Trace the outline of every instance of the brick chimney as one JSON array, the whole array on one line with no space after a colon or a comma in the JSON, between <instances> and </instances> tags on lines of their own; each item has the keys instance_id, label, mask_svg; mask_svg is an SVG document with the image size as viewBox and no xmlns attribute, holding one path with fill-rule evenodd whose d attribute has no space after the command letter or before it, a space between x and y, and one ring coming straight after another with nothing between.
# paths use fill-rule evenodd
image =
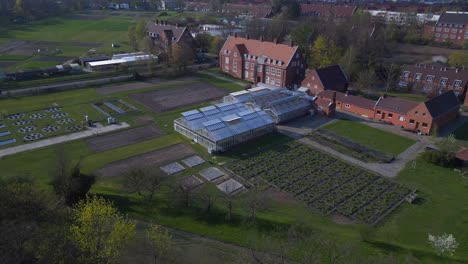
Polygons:
<instances>
[{"instance_id":1,"label":"brick chimney","mask_svg":"<svg viewBox=\"0 0 468 264\"><path fill-rule=\"evenodd\" d=\"M234 33L234 38L237 38L238 35L236 34L238 33Z\"/></svg>"},{"instance_id":2,"label":"brick chimney","mask_svg":"<svg viewBox=\"0 0 468 264\"><path fill-rule=\"evenodd\" d=\"M277 38L273 38L275 39L273 40L274 44L278 44L278 42Z\"/></svg>"},{"instance_id":3,"label":"brick chimney","mask_svg":"<svg viewBox=\"0 0 468 264\"><path fill-rule=\"evenodd\" d=\"M333 93L332 99L332 103L336 103L336 94L337 94L335 90Z\"/></svg>"},{"instance_id":4,"label":"brick chimney","mask_svg":"<svg viewBox=\"0 0 468 264\"><path fill-rule=\"evenodd\" d=\"M250 39L250 35L248 33L246 36L247 41L248 40Z\"/></svg>"},{"instance_id":5,"label":"brick chimney","mask_svg":"<svg viewBox=\"0 0 468 264\"><path fill-rule=\"evenodd\" d=\"M290 45L288 46L293 47L294 45L295 44L293 40L291 38Z\"/></svg>"}]
</instances>

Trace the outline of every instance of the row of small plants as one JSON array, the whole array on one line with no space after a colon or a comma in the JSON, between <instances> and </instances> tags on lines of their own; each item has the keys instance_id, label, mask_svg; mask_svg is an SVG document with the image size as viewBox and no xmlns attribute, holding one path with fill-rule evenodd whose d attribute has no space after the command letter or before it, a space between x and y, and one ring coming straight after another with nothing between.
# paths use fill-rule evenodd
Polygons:
<instances>
[{"instance_id":1,"label":"row of small plants","mask_svg":"<svg viewBox=\"0 0 468 264\"><path fill-rule=\"evenodd\" d=\"M307 146L295 142L286 145L282 145L226 165L227 168L246 179L261 177L277 187L293 195L321 214L325 215L336 212L355 220L370 224L374 224L391 210L412 191L407 188L399 185L379 176L315 150Z\"/></svg>"}]
</instances>

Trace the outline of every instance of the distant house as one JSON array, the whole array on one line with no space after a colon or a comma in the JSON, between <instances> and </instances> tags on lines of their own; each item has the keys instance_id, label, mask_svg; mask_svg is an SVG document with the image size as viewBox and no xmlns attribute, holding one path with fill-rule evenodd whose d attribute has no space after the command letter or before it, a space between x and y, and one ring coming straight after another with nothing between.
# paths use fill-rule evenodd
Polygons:
<instances>
[{"instance_id":1,"label":"distant house","mask_svg":"<svg viewBox=\"0 0 468 264\"><path fill-rule=\"evenodd\" d=\"M424 26L424 35L432 39L437 42L450 42L455 44L460 45L468 41L468 12L451 12L447 11L441 15L436 23L429 23Z\"/></svg>"},{"instance_id":2,"label":"distant house","mask_svg":"<svg viewBox=\"0 0 468 264\"><path fill-rule=\"evenodd\" d=\"M109 9L113 9L116 10L120 9L120 4L116 3L110 3L108 7Z\"/></svg>"},{"instance_id":3,"label":"distant house","mask_svg":"<svg viewBox=\"0 0 468 264\"><path fill-rule=\"evenodd\" d=\"M260 40L240 37L235 34L233 36L229 36L219 53L219 63L221 71L234 77L246 80L255 83L265 83L278 87L297 88L304 76L306 67L304 59L298 47L291 44L289 45L265 41L261 38Z\"/></svg>"},{"instance_id":4,"label":"distant house","mask_svg":"<svg viewBox=\"0 0 468 264\"><path fill-rule=\"evenodd\" d=\"M336 100L336 108L355 114L372 119L389 123L404 129L424 134L428 134L439 129L457 118L460 106L459 100L451 90L444 93L424 102L420 103L397 98L384 96L380 97L378 101L374 101L357 96L353 96L338 92L329 91L324 91L317 95L318 98L332 100L335 96Z\"/></svg>"},{"instance_id":5,"label":"distant house","mask_svg":"<svg viewBox=\"0 0 468 264\"><path fill-rule=\"evenodd\" d=\"M121 3L119 6L120 9L126 9L126 10L130 9L130 5L127 3Z\"/></svg>"},{"instance_id":6,"label":"distant house","mask_svg":"<svg viewBox=\"0 0 468 264\"><path fill-rule=\"evenodd\" d=\"M340 22L349 19L353 16L356 11L357 7L354 5L347 5L328 3L312 3L308 4L301 4L301 16L310 17L316 17L327 20L332 19L336 22Z\"/></svg>"},{"instance_id":7,"label":"distant house","mask_svg":"<svg viewBox=\"0 0 468 264\"><path fill-rule=\"evenodd\" d=\"M399 86L405 88L411 86L413 91L417 91L431 96L439 95L449 90L453 90L456 95L462 102L467 92L468 86L468 71L462 69L420 64L408 65L403 66L400 77Z\"/></svg>"},{"instance_id":8,"label":"distant house","mask_svg":"<svg viewBox=\"0 0 468 264\"><path fill-rule=\"evenodd\" d=\"M307 73L305 79L302 81L301 86L309 89L311 94L316 95L323 91L327 90L331 90L341 92L346 92L349 82L347 77L340 65L333 65L328 67L317 69L312 70Z\"/></svg>"},{"instance_id":9,"label":"distant house","mask_svg":"<svg viewBox=\"0 0 468 264\"><path fill-rule=\"evenodd\" d=\"M167 53L169 48L174 44L184 44L193 49L194 43L194 39L191 34L187 27L182 27L177 25L173 25L167 24L167 21L162 21L156 20L156 22L150 22L146 25L146 29L148 34L153 41L155 46L163 53Z\"/></svg>"}]
</instances>

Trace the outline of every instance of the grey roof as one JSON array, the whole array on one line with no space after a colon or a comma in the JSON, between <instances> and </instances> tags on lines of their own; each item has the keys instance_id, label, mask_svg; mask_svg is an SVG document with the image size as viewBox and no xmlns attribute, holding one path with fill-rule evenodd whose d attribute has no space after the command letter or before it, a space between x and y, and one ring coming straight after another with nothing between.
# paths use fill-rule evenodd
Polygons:
<instances>
[{"instance_id":1,"label":"grey roof","mask_svg":"<svg viewBox=\"0 0 468 264\"><path fill-rule=\"evenodd\" d=\"M426 106L429 112L433 118L436 118L448 112L452 111L460 106L460 103L457 97L452 90L450 90L423 103L426 105Z\"/></svg>"},{"instance_id":2,"label":"grey roof","mask_svg":"<svg viewBox=\"0 0 468 264\"><path fill-rule=\"evenodd\" d=\"M327 90L340 90L344 88L345 89L348 85L348 79L341 67L340 65L333 65L324 68L320 68L315 70L323 85L326 91Z\"/></svg>"},{"instance_id":3,"label":"grey roof","mask_svg":"<svg viewBox=\"0 0 468 264\"><path fill-rule=\"evenodd\" d=\"M467 25L468 23L468 13L464 12L444 12L440 17L438 21L438 23L446 24L450 24Z\"/></svg>"}]
</instances>

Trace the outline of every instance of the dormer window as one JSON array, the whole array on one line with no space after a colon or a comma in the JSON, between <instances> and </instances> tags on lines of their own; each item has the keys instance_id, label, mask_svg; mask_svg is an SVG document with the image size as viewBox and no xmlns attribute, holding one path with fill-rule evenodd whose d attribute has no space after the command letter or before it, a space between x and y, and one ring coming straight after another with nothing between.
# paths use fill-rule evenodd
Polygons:
<instances>
[{"instance_id":1,"label":"dormer window","mask_svg":"<svg viewBox=\"0 0 468 264\"><path fill-rule=\"evenodd\" d=\"M448 79L446 78L441 78L440 82L439 83L440 86L446 86Z\"/></svg>"},{"instance_id":2,"label":"dormer window","mask_svg":"<svg viewBox=\"0 0 468 264\"><path fill-rule=\"evenodd\" d=\"M453 84L454 89L455 88L459 88L461 85L462 81L460 80L455 80Z\"/></svg>"},{"instance_id":3,"label":"dormer window","mask_svg":"<svg viewBox=\"0 0 468 264\"><path fill-rule=\"evenodd\" d=\"M420 73L416 73L415 78L416 81L420 81L422 74Z\"/></svg>"}]
</instances>

